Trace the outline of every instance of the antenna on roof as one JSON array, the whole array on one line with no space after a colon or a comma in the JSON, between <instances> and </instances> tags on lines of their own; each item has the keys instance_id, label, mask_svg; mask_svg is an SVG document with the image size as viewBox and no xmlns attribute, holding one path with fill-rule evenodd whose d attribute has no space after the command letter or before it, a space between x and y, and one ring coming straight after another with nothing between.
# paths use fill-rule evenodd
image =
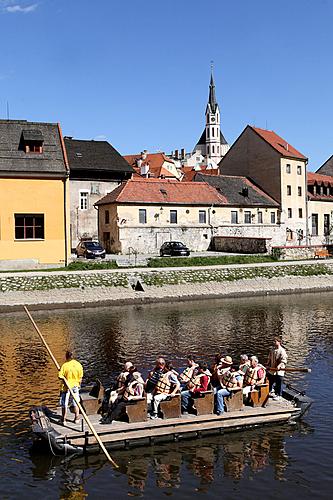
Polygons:
<instances>
[{"instance_id":1,"label":"antenna on roof","mask_svg":"<svg viewBox=\"0 0 333 500\"><path fill-rule=\"evenodd\" d=\"M266 124L265 127L267 131L268 129L268 123L266 118Z\"/></svg>"},{"instance_id":2,"label":"antenna on roof","mask_svg":"<svg viewBox=\"0 0 333 500\"><path fill-rule=\"evenodd\" d=\"M7 101L7 120L9 120L9 101Z\"/></svg>"}]
</instances>

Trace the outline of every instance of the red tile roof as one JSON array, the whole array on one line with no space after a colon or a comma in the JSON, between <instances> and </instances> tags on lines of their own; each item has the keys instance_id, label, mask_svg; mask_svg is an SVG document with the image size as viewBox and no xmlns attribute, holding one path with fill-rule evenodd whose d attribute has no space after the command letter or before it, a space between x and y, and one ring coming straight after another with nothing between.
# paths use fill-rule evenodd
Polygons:
<instances>
[{"instance_id":1,"label":"red tile roof","mask_svg":"<svg viewBox=\"0 0 333 500\"><path fill-rule=\"evenodd\" d=\"M300 159L306 160L307 158L273 131L271 131L251 126L250 128L256 132L260 136L284 157Z\"/></svg>"},{"instance_id":2,"label":"red tile roof","mask_svg":"<svg viewBox=\"0 0 333 500\"><path fill-rule=\"evenodd\" d=\"M184 175L182 181L186 181L188 182L193 181L194 176L199 172L204 173L206 174L204 175L219 175L219 170L218 168L214 169L207 169L207 166L202 165L204 166L200 166L200 169L194 169L194 167L188 166L186 166L182 167L182 171Z\"/></svg>"},{"instance_id":3,"label":"red tile roof","mask_svg":"<svg viewBox=\"0 0 333 500\"><path fill-rule=\"evenodd\" d=\"M307 177L307 184L309 185L313 185L316 183L320 185L320 184L324 184L326 186L330 185L333 186L333 176L330 176L316 173L312 172L308 172Z\"/></svg>"},{"instance_id":4,"label":"red tile roof","mask_svg":"<svg viewBox=\"0 0 333 500\"><path fill-rule=\"evenodd\" d=\"M216 189L206 183L184 182L177 182L170 180L134 178L119 186L96 203L96 205L103 205L113 203L155 204L166 205L164 204L185 205L223 205L227 203L226 197L217 192Z\"/></svg>"},{"instance_id":5,"label":"red tile roof","mask_svg":"<svg viewBox=\"0 0 333 500\"><path fill-rule=\"evenodd\" d=\"M147 153L146 158L142 163L142 165L149 165L149 172L154 175L152 177L158 178L162 175L166 177L175 178L174 174L169 171L163 167L164 162L175 163L172 159L167 157L164 153ZM141 158L141 154L137 154L135 155L125 155L124 157L127 162L140 174L140 167L138 169L136 160L138 160Z\"/></svg>"}]
</instances>

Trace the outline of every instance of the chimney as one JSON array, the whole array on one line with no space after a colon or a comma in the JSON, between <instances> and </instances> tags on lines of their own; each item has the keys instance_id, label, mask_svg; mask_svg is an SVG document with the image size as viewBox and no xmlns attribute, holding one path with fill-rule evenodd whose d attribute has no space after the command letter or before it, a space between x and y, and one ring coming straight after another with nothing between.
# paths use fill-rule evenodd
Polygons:
<instances>
[{"instance_id":1,"label":"chimney","mask_svg":"<svg viewBox=\"0 0 333 500\"><path fill-rule=\"evenodd\" d=\"M175 151L174 157L175 156L176 159L179 159L179 152L177 148Z\"/></svg>"},{"instance_id":2,"label":"chimney","mask_svg":"<svg viewBox=\"0 0 333 500\"><path fill-rule=\"evenodd\" d=\"M182 148L181 151L181 159L185 159L186 153L185 152L185 148Z\"/></svg>"},{"instance_id":3,"label":"chimney","mask_svg":"<svg viewBox=\"0 0 333 500\"><path fill-rule=\"evenodd\" d=\"M289 151L289 146L287 142L286 145L286 150Z\"/></svg>"}]
</instances>

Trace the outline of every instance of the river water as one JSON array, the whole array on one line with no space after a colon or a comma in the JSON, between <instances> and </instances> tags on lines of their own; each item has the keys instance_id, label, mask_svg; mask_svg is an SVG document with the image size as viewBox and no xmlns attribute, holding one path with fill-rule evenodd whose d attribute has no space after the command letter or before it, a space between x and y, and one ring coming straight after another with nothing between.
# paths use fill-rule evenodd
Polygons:
<instances>
[{"instance_id":1,"label":"river water","mask_svg":"<svg viewBox=\"0 0 333 500\"><path fill-rule=\"evenodd\" d=\"M84 381L88 383L98 377L107 386L126 359L133 360L145 375L159 353L181 368L188 353L196 354L199 359L211 362L215 353L220 352L237 358L242 353L257 354L264 363L273 335L281 335L287 349L291 366L307 366L313 370L310 374L292 373L285 378L316 400L310 411L299 424L292 426L275 426L222 436L127 451L115 451L111 454L120 467L115 472L101 455L79 458L65 458L32 453L28 409L35 404L46 404L54 408L58 399L58 383L55 369L26 316L20 313L0 315L0 499L32 498L63 499L144 497L153 498L168 496L175 498L266 498L330 498L333 486L333 409L331 384L333 373L333 293L311 294L226 300L208 300L168 304L35 312L34 317L58 361L62 363L65 349L72 348L85 368Z\"/></svg>"}]
</instances>

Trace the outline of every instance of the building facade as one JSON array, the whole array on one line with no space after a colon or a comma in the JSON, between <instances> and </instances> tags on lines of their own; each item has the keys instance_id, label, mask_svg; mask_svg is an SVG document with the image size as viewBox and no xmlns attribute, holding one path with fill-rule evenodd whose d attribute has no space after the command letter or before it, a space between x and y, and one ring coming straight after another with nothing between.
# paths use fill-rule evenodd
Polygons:
<instances>
[{"instance_id":1,"label":"building facade","mask_svg":"<svg viewBox=\"0 0 333 500\"><path fill-rule=\"evenodd\" d=\"M325 175L309 172L307 181L308 185L309 227L310 225L310 242L313 246L315 244L324 245L333 245L333 176Z\"/></svg>"},{"instance_id":2,"label":"building facade","mask_svg":"<svg viewBox=\"0 0 333 500\"><path fill-rule=\"evenodd\" d=\"M133 178L122 185L97 202L100 240L109 240L109 247L112 253L127 254L130 249L142 253L156 254L165 241L181 241L193 251L205 251L211 246L212 238L216 236L242 236L266 238L271 243L276 241L275 235L279 228L276 222L278 214L278 204L268 196L261 194L261 202L252 204L248 200L243 206L240 202L234 203L223 193L203 180L199 182L177 182L165 180L146 180ZM254 199L250 185L246 184L250 192L249 199ZM257 228L254 222L254 217L260 217Z\"/></svg>"},{"instance_id":3,"label":"building facade","mask_svg":"<svg viewBox=\"0 0 333 500\"><path fill-rule=\"evenodd\" d=\"M123 181L130 178L133 175L134 171L122 156L106 141L81 140L65 137L64 141L67 153L70 170L70 222L71 248L74 249L82 238L87 238L98 239L98 225L97 214L94 204L102 197L113 190Z\"/></svg>"},{"instance_id":4,"label":"building facade","mask_svg":"<svg viewBox=\"0 0 333 500\"><path fill-rule=\"evenodd\" d=\"M62 266L67 264L70 246L69 237L69 173L65 149L59 124L50 123L30 122L23 120L0 120L0 257L2 266L7 268L24 267L36 267L41 264L47 264Z\"/></svg>"},{"instance_id":5,"label":"building facade","mask_svg":"<svg viewBox=\"0 0 333 500\"><path fill-rule=\"evenodd\" d=\"M280 244L298 245L308 243L310 234L308 221L307 190L307 158L274 132L254 127L248 125L219 164L220 173L226 175L239 175L248 177L259 186L279 204L279 222L284 224L285 234Z\"/></svg>"}]
</instances>

